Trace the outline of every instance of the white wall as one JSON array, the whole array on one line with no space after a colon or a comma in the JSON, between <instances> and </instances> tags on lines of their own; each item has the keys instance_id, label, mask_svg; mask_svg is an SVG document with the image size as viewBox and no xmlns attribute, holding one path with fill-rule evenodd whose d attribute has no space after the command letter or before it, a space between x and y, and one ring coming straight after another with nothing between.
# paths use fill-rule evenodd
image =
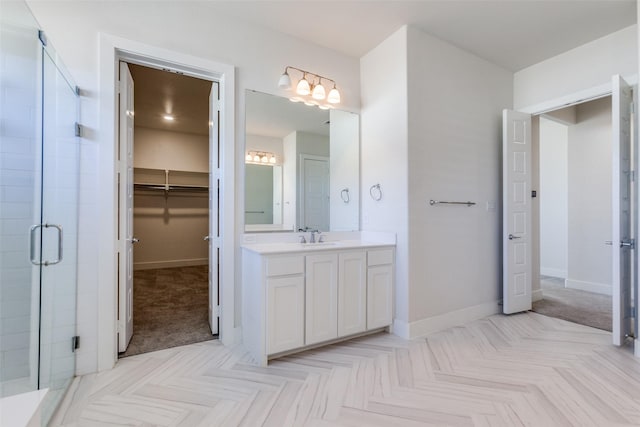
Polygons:
<instances>
[{"instance_id":1,"label":"white wall","mask_svg":"<svg viewBox=\"0 0 640 427\"><path fill-rule=\"evenodd\" d=\"M540 177L540 183L538 196L540 205L540 271L542 275L563 278L567 278L568 234L568 126L542 117L540 121L539 141Z\"/></svg>"},{"instance_id":2,"label":"white wall","mask_svg":"<svg viewBox=\"0 0 640 427\"><path fill-rule=\"evenodd\" d=\"M287 135L283 140L283 156L284 160L282 173L283 189L283 225L288 226L294 226L294 232L298 228L296 224L297 220L296 212L297 200L296 184L297 176L296 133L295 131Z\"/></svg>"},{"instance_id":3,"label":"white wall","mask_svg":"<svg viewBox=\"0 0 640 427\"><path fill-rule=\"evenodd\" d=\"M605 240L611 240L612 218L611 208L612 204L611 188L612 184L611 153L612 130L611 117L611 98L607 97L577 106L577 124L569 127L568 140L569 177L568 182L568 212L569 216L568 239L568 275L565 285L568 287L607 294L611 294L611 272L612 260L611 247L604 244Z\"/></svg>"},{"instance_id":4,"label":"white wall","mask_svg":"<svg viewBox=\"0 0 640 427\"><path fill-rule=\"evenodd\" d=\"M209 147L208 136L152 129L136 126L134 130L134 166L138 168L167 169L183 171L209 172Z\"/></svg>"},{"instance_id":5,"label":"white wall","mask_svg":"<svg viewBox=\"0 0 640 427\"><path fill-rule=\"evenodd\" d=\"M498 311L497 302L501 295L501 162L502 140L501 134L502 110L511 107L513 74L485 60L413 28L408 28L408 131L409 151L408 155L409 245L409 307L412 335L420 335L438 327L440 320L456 316L457 321L464 321L465 316L480 317ZM429 206L428 199L477 202L477 206Z\"/></svg>"},{"instance_id":6,"label":"white wall","mask_svg":"<svg viewBox=\"0 0 640 427\"><path fill-rule=\"evenodd\" d=\"M612 75L619 74L626 78L634 81L638 71L638 47L637 24L621 30L516 72L514 76L514 109L518 110L556 99L602 85L610 85Z\"/></svg>"},{"instance_id":7,"label":"white wall","mask_svg":"<svg viewBox=\"0 0 640 427\"><path fill-rule=\"evenodd\" d=\"M28 1L29 5L47 33L49 39L64 60L82 91L82 122L86 127L85 141L96 143L83 150L83 163L97 166L89 172L114 169L114 158L99 158L99 145L113 146L114 141L105 140L106 129L100 129L99 46L99 32L105 33L209 60L236 66L236 142L236 212L244 211L244 199L242 191L244 180L244 89L252 89L272 94L289 95L277 88L277 81L285 66L291 65L316 72L336 80L341 91L343 108L357 111L359 104L359 81L358 60L325 48L216 13L214 3L157 2L151 7L149 3L129 1L121 2L99 1L92 2ZM79 297L78 332L83 338L83 346L77 354L78 374L97 371L98 343L114 339L109 336L98 336L97 322L98 292L98 266L113 263L113 254L99 254L95 245L100 227L98 220L102 211L102 203L109 195L100 194L95 176L89 176L92 188L86 188L81 194L81 203L84 209L81 228L80 252L84 258L79 274ZM236 237L235 322L239 327L241 317L240 302L240 236L243 231L239 220L235 226Z\"/></svg>"},{"instance_id":8,"label":"white wall","mask_svg":"<svg viewBox=\"0 0 640 427\"><path fill-rule=\"evenodd\" d=\"M397 236L395 289L394 332L407 336L407 331L397 330L401 325L405 325L409 322L408 204L407 195L408 177L408 132L407 69L407 27L403 27L361 58L360 63L362 101L361 124L361 191L362 217L361 222L363 230L395 232ZM380 183L383 198L379 201L374 201L369 194L370 186Z\"/></svg>"}]
</instances>

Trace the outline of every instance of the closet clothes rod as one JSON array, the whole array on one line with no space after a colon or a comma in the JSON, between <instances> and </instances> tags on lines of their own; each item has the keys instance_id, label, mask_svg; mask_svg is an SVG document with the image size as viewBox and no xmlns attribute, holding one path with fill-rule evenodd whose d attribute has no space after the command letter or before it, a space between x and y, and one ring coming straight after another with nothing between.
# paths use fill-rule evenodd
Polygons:
<instances>
[{"instance_id":1,"label":"closet clothes rod","mask_svg":"<svg viewBox=\"0 0 640 427\"><path fill-rule=\"evenodd\" d=\"M147 190L175 191L207 192L208 192L208 187L204 186L195 186L183 185L185 186L177 185L169 185L169 186L158 184L134 184L134 189Z\"/></svg>"},{"instance_id":2,"label":"closet clothes rod","mask_svg":"<svg viewBox=\"0 0 640 427\"><path fill-rule=\"evenodd\" d=\"M465 205L469 207L477 204L475 202L467 201L462 202L460 201L440 201L431 199L429 202L430 205L433 206L441 204L460 205Z\"/></svg>"}]
</instances>

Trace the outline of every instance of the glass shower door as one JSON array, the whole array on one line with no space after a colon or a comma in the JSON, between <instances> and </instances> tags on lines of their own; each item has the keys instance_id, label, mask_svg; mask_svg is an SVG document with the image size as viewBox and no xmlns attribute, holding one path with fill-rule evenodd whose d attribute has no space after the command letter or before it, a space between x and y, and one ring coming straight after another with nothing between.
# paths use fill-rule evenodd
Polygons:
<instances>
[{"instance_id":1,"label":"glass shower door","mask_svg":"<svg viewBox=\"0 0 640 427\"><path fill-rule=\"evenodd\" d=\"M40 331L39 389L49 388L43 411L43 418L47 419L54 410L75 373L76 297L79 159L79 140L76 136L77 108L76 89L56 59L55 52L45 46L43 50L42 147L42 218L39 229L41 233Z\"/></svg>"},{"instance_id":2,"label":"glass shower door","mask_svg":"<svg viewBox=\"0 0 640 427\"><path fill-rule=\"evenodd\" d=\"M41 170L40 95L41 80L40 75L42 48L39 40L37 23L24 3L14 2L0 2L0 398L28 392L38 389L38 369L39 347L38 342L40 267L30 263L30 250L29 231L31 226L40 222L41 216L40 176Z\"/></svg>"},{"instance_id":3,"label":"glass shower door","mask_svg":"<svg viewBox=\"0 0 640 427\"><path fill-rule=\"evenodd\" d=\"M75 87L55 53L39 32L38 26L25 2L0 2L0 408L4 397L23 395L39 390L47 390L40 406L42 423L46 425L75 374L74 337L76 333L77 243L79 170L79 139L75 134L78 115L78 98ZM0 410L0 425L4 425L7 412Z\"/></svg>"}]
</instances>

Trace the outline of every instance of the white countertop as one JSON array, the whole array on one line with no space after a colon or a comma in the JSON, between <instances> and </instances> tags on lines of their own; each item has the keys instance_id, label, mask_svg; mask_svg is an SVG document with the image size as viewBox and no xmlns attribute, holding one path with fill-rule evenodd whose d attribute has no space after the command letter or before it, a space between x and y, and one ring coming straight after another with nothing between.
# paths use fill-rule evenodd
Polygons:
<instances>
[{"instance_id":1,"label":"white countertop","mask_svg":"<svg viewBox=\"0 0 640 427\"><path fill-rule=\"evenodd\" d=\"M358 240L341 240L339 241L331 241L316 243L300 243L284 242L264 243L244 244L241 248L260 254L269 254L288 253L301 252L299 253L322 251L365 248L384 247L395 247L395 244Z\"/></svg>"}]
</instances>

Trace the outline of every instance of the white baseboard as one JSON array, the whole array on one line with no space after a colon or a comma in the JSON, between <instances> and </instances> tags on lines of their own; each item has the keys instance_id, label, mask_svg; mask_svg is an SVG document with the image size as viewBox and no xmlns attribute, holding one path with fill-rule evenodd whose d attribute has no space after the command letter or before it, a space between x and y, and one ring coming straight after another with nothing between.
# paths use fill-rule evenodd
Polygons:
<instances>
[{"instance_id":1,"label":"white baseboard","mask_svg":"<svg viewBox=\"0 0 640 427\"><path fill-rule=\"evenodd\" d=\"M540 275L566 279L568 274L566 270L557 269L553 268L541 267L540 270Z\"/></svg>"},{"instance_id":2,"label":"white baseboard","mask_svg":"<svg viewBox=\"0 0 640 427\"><path fill-rule=\"evenodd\" d=\"M144 262L134 263L134 270L143 270L154 269L167 268L182 267L191 266L208 265L208 258L202 258L200 259L194 259L174 260L166 261L148 262Z\"/></svg>"},{"instance_id":3,"label":"white baseboard","mask_svg":"<svg viewBox=\"0 0 640 427\"><path fill-rule=\"evenodd\" d=\"M534 302L539 301L543 299L543 293L542 289L539 289L532 291L532 302Z\"/></svg>"},{"instance_id":4,"label":"white baseboard","mask_svg":"<svg viewBox=\"0 0 640 427\"><path fill-rule=\"evenodd\" d=\"M406 339L411 339L424 336L453 327L458 326L495 314L500 313L501 309L497 301L494 301L435 316L408 323L404 321L396 319L394 320L393 329L394 334Z\"/></svg>"},{"instance_id":5,"label":"white baseboard","mask_svg":"<svg viewBox=\"0 0 640 427\"><path fill-rule=\"evenodd\" d=\"M612 294L612 288L610 285L598 283L582 281L570 279L565 279L565 287L567 288L581 290L611 296Z\"/></svg>"}]
</instances>

